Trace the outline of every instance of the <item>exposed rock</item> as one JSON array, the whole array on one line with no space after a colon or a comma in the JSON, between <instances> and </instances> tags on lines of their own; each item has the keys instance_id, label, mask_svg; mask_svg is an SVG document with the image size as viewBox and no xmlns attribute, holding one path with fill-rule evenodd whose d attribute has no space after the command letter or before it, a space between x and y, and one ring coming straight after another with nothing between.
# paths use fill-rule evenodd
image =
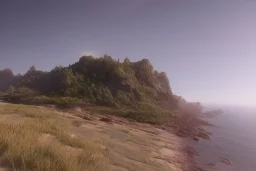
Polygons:
<instances>
[{"instance_id":1,"label":"exposed rock","mask_svg":"<svg viewBox=\"0 0 256 171\"><path fill-rule=\"evenodd\" d=\"M100 121L107 122L107 123L111 123L112 125L113 121L112 118L108 117L104 117L100 118Z\"/></svg>"},{"instance_id":2,"label":"exposed rock","mask_svg":"<svg viewBox=\"0 0 256 171\"><path fill-rule=\"evenodd\" d=\"M74 111L79 112L83 111L82 110L80 107L76 107L75 106Z\"/></svg>"},{"instance_id":3,"label":"exposed rock","mask_svg":"<svg viewBox=\"0 0 256 171\"><path fill-rule=\"evenodd\" d=\"M155 86L156 86L156 90L159 92L167 94L171 94L170 83L169 85L169 80L166 73L165 72L162 72L158 74L157 72L156 76L157 82Z\"/></svg>"},{"instance_id":4,"label":"exposed rock","mask_svg":"<svg viewBox=\"0 0 256 171\"><path fill-rule=\"evenodd\" d=\"M88 120L92 120L89 116L85 115L84 116L83 114L82 119Z\"/></svg>"},{"instance_id":5,"label":"exposed rock","mask_svg":"<svg viewBox=\"0 0 256 171\"><path fill-rule=\"evenodd\" d=\"M210 136L205 132L202 131L198 133L197 136L201 138L208 139L210 139Z\"/></svg>"},{"instance_id":6,"label":"exposed rock","mask_svg":"<svg viewBox=\"0 0 256 171\"><path fill-rule=\"evenodd\" d=\"M199 141L199 138L197 137L193 137L193 140L198 141Z\"/></svg>"},{"instance_id":7,"label":"exposed rock","mask_svg":"<svg viewBox=\"0 0 256 171\"><path fill-rule=\"evenodd\" d=\"M221 157L220 156L220 160L221 162L229 165L233 163L229 160L225 158Z\"/></svg>"},{"instance_id":8,"label":"exposed rock","mask_svg":"<svg viewBox=\"0 0 256 171\"><path fill-rule=\"evenodd\" d=\"M199 156L198 152L192 147L191 146L187 146L189 147L185 147L187 148L185 149L187 153L190 157Z\"/></svg>"},{"instance_id":9,"label":"exposed rock","mask_svg":"<svg viewBox=\"0 0 256 171\"><path fill-rule=\"evenodd\" d=\"M217 165L211 162L206 165L212 167L216 166Z\"/></svg>"},{"instance_id":10,"label":"exposed rock","mask_svg":"<svg viewBox=\"0 0 256 171\"><path fill-rule=\"evenodd\" d=\"M87 114L75 114L75 116L76 116L83 119L87 120L91 120L90 121L95 119L92 115L85 113Z\"/></svg>"},{"instance_id":11,"label":"exposed rock","mask_svg":"<svg viewBox=\"0 0 256 171\"><path fill-rule=\"evenodd\" d=\"M104 145L100 144L99 147L99 148L103 150L107 150L107 149Z\"/></svg>"}]
</instances>

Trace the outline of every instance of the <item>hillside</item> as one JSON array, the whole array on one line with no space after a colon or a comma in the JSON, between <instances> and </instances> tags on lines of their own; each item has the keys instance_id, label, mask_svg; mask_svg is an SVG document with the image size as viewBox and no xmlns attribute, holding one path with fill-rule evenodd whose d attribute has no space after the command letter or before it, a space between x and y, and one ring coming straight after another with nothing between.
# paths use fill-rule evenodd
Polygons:
<instances>
[{"instance_id":1,"label":"hillside","mask_svg":"<svg viewBox=\"0 0 256 171\"><path fill-rule=\"evenodd\" d=\"M60 107L87 106L95 105L104 107L104 113L107 110L111 114L134 119L138 121L153 123L162 123L167 121L178 113L180 109L180 103L187 105L187 102L183 103L183 99L173 94L170 85L167 75L163 72L159 72L154 69L149 60L143 59L137 62L132 62L127 58L122 62L114 59L108 55L104 55L104 57L96 58L92 56L82 56L79 61L67 67L58 66L48 72L39 71L33 66L23 75L14 75L10 69L0 70L0 77L1 82L0 87L0 91L5 91L8 95L8 100L16 103L35 104L39 105L44 104L54 104ZM103 108L99 107L95 110L99 111ZM199 111L201 106L199 104Z\"/></svg>"},{"instance_id":2,"label":"hillside","mask_svg":"<svg viewBox=\"0 0 256 171\"><path fill-rule=\"evenodd\" d=\"M187 171L200 170L193 160L194 150L186 145L183 139L176 135L190 137L197 141L201 138L208 138L208 134L202 129L197 129L199 124L205 124L197 117L201 112L202 107L200 103L190 103L181 97L173 94L166 73L156 71L147 58L137 62L130 62L128 58L121 62L106 55L104 57L96 58L89 56L81 57L79 61L67 67L56 67L50 71L39 71L33 66L23 75L14 75L11 69L0 70L0 92L0 99L16 104L0 103L0 138L2 162L0 169L13 170L95 170L132 171L141 170L158 171L171 170L178 171L182 170Z\"/></svg>"}]
</instances>

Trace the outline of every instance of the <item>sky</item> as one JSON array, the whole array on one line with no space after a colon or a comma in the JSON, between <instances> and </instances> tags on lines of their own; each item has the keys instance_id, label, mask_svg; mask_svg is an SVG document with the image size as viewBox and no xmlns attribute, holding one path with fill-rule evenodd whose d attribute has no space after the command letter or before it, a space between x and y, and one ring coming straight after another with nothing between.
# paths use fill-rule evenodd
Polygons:
<instances>
[{"instance_id":1,"label":"sky","mask_svg":"<svg viewBox=\"0 0 256 171\"><path fill-rule=\"evenodd\" d=\"M64 66L76 62L82 55L90 55L99 56L106 54L121 60L128 56L133 62L147 57L157 71L166 71L169 78L171 87L174 93L182 96L190 101L199 101L206 104L220 104L256 106L256 0L250 0L160 0L42 0L1 0L0 5L0 69L7 68L12 68L15 73L25 73L31 65L35 65L38 70L49 70L58 65Z\"/></svg>"}]
</instances>

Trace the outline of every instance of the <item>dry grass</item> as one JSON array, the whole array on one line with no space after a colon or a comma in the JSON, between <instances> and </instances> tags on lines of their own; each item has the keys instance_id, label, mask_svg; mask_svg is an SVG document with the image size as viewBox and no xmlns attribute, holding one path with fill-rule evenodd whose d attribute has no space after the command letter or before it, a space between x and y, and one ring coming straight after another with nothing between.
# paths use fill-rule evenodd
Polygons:
<instances>
[{"instance_id":1,"label":"dry grass","mask_svg":"<svg viewBox=\"0 0 256 171\"><path fill-rule=\"evenodd\" d=\"M2 167L8 167L13 169L22 171L29 170L46 171L50 170L73 171L80 171L84 170L89 171L106 170L106 152L100 148L98 144L92 141L86 141L78 137L71 136L69 131L71 127L71 122L67 119L51 111L41 108L31 106L19 105L9 105L0 106L4 110L1 110L1 114L18 114L25 117L24 122L15 125L11 120L0 120L0 153L1 157L0 161ZM43 135L49 135L53 137L50 143L46 143L40 140Z\"/></svg>"},{"instance_id":2,"label":"dry grass","mask_svg":"<svg viewBox=\"0 0 256 171\"><path fill-rule=\"evenodd\" d=\"M76 120L75 118L72 122L72 125L78 127L79 127L84 124L83 123L81 120Z\"/></svg>"},{"instance_id":3,"label":"dry grass","mask_svg":"<svg viewBox=\"0 0 256 171\"><path fill-rule=\"evenodd\" d=\"M131 134L131 132L127 129L123 128L121 129L120 130L120 131L126 134Z\"/></svg>"}]
</instances>

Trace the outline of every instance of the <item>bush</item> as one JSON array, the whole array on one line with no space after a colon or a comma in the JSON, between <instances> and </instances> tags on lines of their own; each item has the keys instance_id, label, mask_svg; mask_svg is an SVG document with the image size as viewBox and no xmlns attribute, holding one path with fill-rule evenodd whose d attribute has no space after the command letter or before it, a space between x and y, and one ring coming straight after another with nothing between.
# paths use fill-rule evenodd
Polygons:
<instances>
[{"instance_id":1,"label":"bush","mask_svg":"<svg viewBox=\"0 0 256 171\"><path fill-rule=\"evenodd\" d=\"M58 106L56 107L64 108L68 108L78 106L83 104L84 103L81 99L69 97L53 97L41 96L37 96L33 98L32 98L27 101L28 104L40 105L47 104L52 104Z\"/></svg>"},{"instance_id":2,"label":"bush","mask_svg":"<svg viewBox=\"0 0 256 171\"><path fill-rule=\"evenodd\" d=\"M122 91L118 91L116 95L116 99L119 104L130 105L132 103L130 98L128 97L128 93L126 93Z\"/></svg>"},{"instance_id":3,"label":"bush","mask_svg":"<svg viewBox=\"0 0 256 171\"><path fill-rule=\"evenodd\" d=\"M77 98L67 97L64 97L60 98L56 98L55 101L56 105L59 105L57 106L67 108L71 107L74 107L82 103L82 102L81 100Z\"/></svg>"},{"instance_id":4,"label":"bush","mask_svg":"<svg viewBox=\"0 0 256 171\"><path fill-rule=\"evenodd\" d=\"M107 55L102 56L104 57L96 58L89 56L82 56L79 61L67 67L56 67L49 72L39 71L33 66L23 75L14 76L13 81L5 85L11 86L8 90L11 102L30 104L54 104L59 107L64 108L72 107L83 104L86 100L92 104L103 106L109 106L111 111L113 107L117 107L110 113L115 113L116 115L134 119L143 122L158 123L162 122L172 114L166 111L162 108L167 108L171 110L177 109L177 101L173 97L166 74L156 72L147 58L137 62L131 62L127 57L123 62L113 59ZM161 92L162 89L167 91Z\"/></svg>"},{"instance_id":5,"label":"bush","mask_svg":"<svg viewBox=\"0 0 256 171\"><path fill-rule=\"evenodd\" d=\"M102 114L108 114L126 118L141 122L155 124L161 124L167 122L168 122L168 120L175 116L175 113L167 110L165 110L155 105L154 105L147 103L138 103L140 104L132 107L122 107L122 106L118 108L114 107L87 107L87 111L88 110Z\"/></svg>"},{"instance_id":6,"label":"bush","mask_svg":"<svg viewBox=\"0 0 256 171\"><path fill-rule=\"evenodd\" d=\"M40 105L41 104L54 104L55 103L55 99L50 97L45 96L44 95L42 96L33 97L35 98L31 99L31 103L34 104Z\"/></svg>"}]
</instances>

